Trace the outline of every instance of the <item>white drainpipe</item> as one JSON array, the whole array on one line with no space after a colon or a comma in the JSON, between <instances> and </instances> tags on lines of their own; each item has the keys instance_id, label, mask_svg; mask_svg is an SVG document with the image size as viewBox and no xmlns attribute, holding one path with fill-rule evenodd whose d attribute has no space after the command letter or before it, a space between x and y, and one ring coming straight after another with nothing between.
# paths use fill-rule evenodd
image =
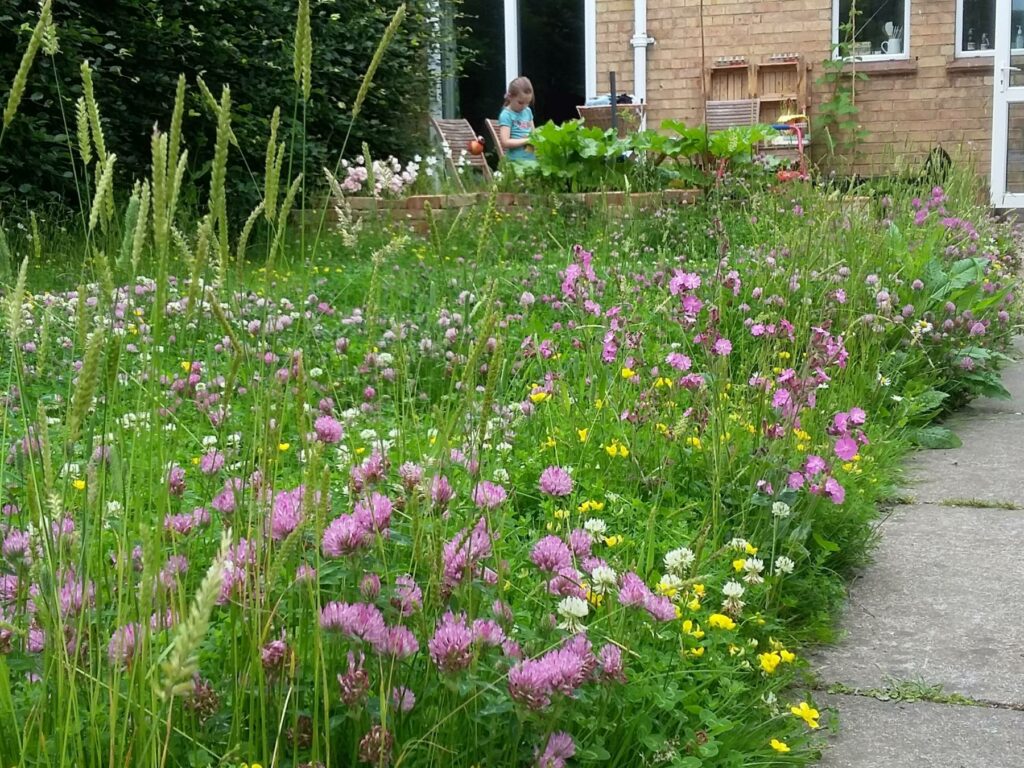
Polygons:
<instances>
[{"instance_id":1,"label":"white drainpipe","mask_svg":"<svg viewBox=\"0 0 1024 768\"><path fill-rule=\"evenodd\" d=\"M655 43L655 39L647 34L647 0L634 0L634 34L630 41L634 51L634 96L642 103L647 104L647 48ZM646 128L646 115L641 125L641 129Z\"/></svg>"}]
</instances>

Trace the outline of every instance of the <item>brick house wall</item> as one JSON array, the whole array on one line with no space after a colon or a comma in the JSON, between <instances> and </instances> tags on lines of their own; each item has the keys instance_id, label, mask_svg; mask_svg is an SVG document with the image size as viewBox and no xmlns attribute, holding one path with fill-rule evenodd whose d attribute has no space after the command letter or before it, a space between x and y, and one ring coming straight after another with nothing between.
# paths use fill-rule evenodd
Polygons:
<instances>
[{"instance_id":1,"label":"brick house wall","mask_svg":"<svg viewBox=\"0 0 1024 768\"><path fill-rule=\"evenodd\" d=\"M911 4L910 61L859 63L870 79L857 85L860 124L870 133L862 146L862 154L855 171L866 173L884 172L897 154L919 161L933 147L940 144L953 154L960 151L969 155L980 173L987 175L989 169L993 79L991 58L955 59L955 1L908 0ZM750 62L762 62L774 53L799 52L812 67L808 76L809 108L813 135L815 106L827 99L828 87L815 82L822 74L821 62L831 54L832 0L705 0L703 12L704 58L701 54L701 8L697 0L648 0L648 32L658 42L648 49L648 83L649 125L656 128L664 118L677 118L690 125L703 123L702 67L721 56L746 56ZM621 91L633 86L633 54L629 42L633 32L633 0L597 0L598 92L607 91L607 71L615 69ZM823 142L814 147L817 154L823 150Z\"/></svg>"}]
</instances>

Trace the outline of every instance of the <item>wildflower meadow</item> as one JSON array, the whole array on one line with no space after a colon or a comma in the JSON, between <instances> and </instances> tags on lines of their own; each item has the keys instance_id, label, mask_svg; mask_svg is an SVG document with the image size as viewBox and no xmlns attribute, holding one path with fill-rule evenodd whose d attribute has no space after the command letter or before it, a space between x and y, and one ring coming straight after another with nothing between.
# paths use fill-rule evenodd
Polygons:
<instances>
[{"instance_id":1,"label":"wildflower meadow","mask_svg":"<svg viewBox=\"0 0 1024 768\"><path fill-rule=\"evenodd\" d=\"M693 206L652 211L587 209L554 197L505 212L491 203L429 220L425 236L394 222L335 220L330 202L300 223L292 209L317 206L302 182L324 174L288 157L284 137L268 136L262 201L246 220L229 219L224 169L232 144L230 88L204 100L219 132L213 157L190 160L181 121L188 86L183 78L153 132L151 174L121 183L102 129L102 91L87 66L71 157L91 204L69 223L31 216L0 239L5 266L0 481L0 758L5 766L636 766L690 768L807 765L830 715L817 700L804 649L829 639L846 577L867 558L877 507L896 491L900 458L913 446L939 447L957 439L934 420L974 395L999 396L998 365L1019 322L1016 233L980 208L971 174L953 172L943 185L909 184L857 201L811 184L772 185L730 177ZM414 160L377 162L348 147L335 195L369 189L396 194L417 176ZM304 102L302 22L300 3L294 99ZM193 183L184 169L208 161L210 174ZM49 35L48 2L39 21L37 51Z\"/></svg>"}]
</instances>

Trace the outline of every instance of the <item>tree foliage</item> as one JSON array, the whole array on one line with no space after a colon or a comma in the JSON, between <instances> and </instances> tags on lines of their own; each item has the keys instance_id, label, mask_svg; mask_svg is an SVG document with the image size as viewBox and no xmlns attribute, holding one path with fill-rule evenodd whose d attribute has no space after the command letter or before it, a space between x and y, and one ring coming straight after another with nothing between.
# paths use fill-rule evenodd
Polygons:
<instances>
[{"instance_id":1,"label":"tree foliage","mask_svg":"<svg viewBox=\"0 0 1024 768\"><path fill-rule=\"evenodd\" d=\"M189 98L183 133L189 145L192 175L201 177L210 172L217 121L195 84L198 75L216 95L224 84L231 86L233 105L232 127L240 145L231 151L227 197L241 207L254 205L273 108L281 105L282 118L279 135L292 149L284 167L298 173L304 147L307 170L335 164L350 125L352 105L370 59L400 0L321 0L312 5L312 96L305 106L298 96L292 70L296 0L140 0L112 3L107 0L56 0L53 12L61 46L55 57L39 57L31 71L18 117L7 129L0 151L0 207L10 213L47 200L76 207L83 168L75 148L75 101L81 94L80 61L90 60L108 146L117 153L119 174L142 177L150 161L150 139L155 122L166 131L179 72L189 79ZM434 32L428 12L428 0L411 0L403 27L386 52L357 120L351 126L350 149L366 141L375 153L407 154L422 146L431 81L427 60ZM9 88L38 15L37 0L8 0L0 10L0 96Z\"/></svg>"}]
</instances>

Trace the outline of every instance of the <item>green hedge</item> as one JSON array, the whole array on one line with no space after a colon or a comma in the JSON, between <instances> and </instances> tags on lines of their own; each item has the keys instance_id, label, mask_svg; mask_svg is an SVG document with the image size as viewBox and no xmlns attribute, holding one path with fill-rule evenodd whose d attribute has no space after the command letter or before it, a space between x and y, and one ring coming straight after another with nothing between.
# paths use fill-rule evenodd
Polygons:
<instances>
[{"instance_id":1,"label":"green hedge","mask_svg":"<svg viewBox=\"0 0 1024 768\"><path fill-rule=\"evenodd\" d=\"M65 132L74 133L74 102L82 92L78 66L86 58L91 64L108 147L117 154L120 173L141 178L149 164L149 141L155 121L166 129L179 73L185 73L191 89L185 132L192 174L208 174L216 127L194 83L199 75L218 96L222 84L231 85L235 132L243 152L232 150L228 199L242 206L257 200L256 179L262 180L263 155L273 107L282 106L281 138L301 137L302 106L296 114L292 63L296 2L292 0L54 0L54 14L61 50L52 60L40 55L33 67L19 114L0 143L0 214L18 214L44 201L77 207L78 199ZM351 104L380 38L399 0L322 0L313 2L313 94L306 110L306 165L318 182L320 165L336 162L349 125ZM355 151L365 139L375 153L409 154L423 147L430 86L427 58L432 33L426 0L407 0L407 20L379 66L372 89L353 129L349 147ZM0 8L0 92L4 101L39 12L37 0L7 0ZM301 141L294 141L293 169L301 163Z\"/></svg>"}]
</instances>

